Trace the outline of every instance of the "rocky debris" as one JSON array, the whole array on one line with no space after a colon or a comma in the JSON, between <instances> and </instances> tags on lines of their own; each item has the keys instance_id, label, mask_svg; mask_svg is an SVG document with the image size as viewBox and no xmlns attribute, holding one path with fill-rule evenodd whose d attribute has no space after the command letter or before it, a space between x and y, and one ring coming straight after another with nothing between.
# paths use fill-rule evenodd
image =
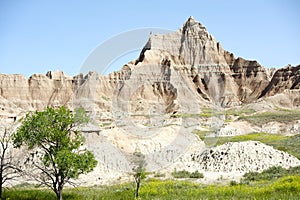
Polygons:
<instances>
[{"instance_id":1,"label":"rocky debris","mask_svg":"<svg viewBox=\"0 0 300 200\"><path fill-rule=\"evenodd\" d=\"M274 134L280 134L283 130L285 126L286 125L281 123L275 122L271 122L267 123L263 125L262 124L262 129L260 129L264 132Z\"/></svg>"},{"instance_id":2,"label":"rocky debris","mask_svg":"<svg viewBox=\"0 0 300 200\"><path fill-rule=\"evenodd\" d=\"M289 136L293 135L300 134L300 120L295 120L297 121L292 121L288 123L284 124L285 123L274 122L270 122L266 124L262 125L261 131L264 132L274 134L281 134Z\"/></svg>"},{"instance_id":3,"label":"rocky debris","mask_svg":"<svg viewBox=\"0 0 300 200\"><path fill-rule=\"evenodd\" d=\"M288 125L286 131L286 132L292 134L290 135L300 134L300 120L299 120L295 121L295 122Z\"/></svg>"},{"instance_id":4,"label":"rocky debris","mask_svg":"<svg viewBox=\"0 0 300 200\"><path fill-rule=\"evenodd\" d=\"M247 122L243 121L239 121L237 122L233 122L224 124L217 133L217 136L220 137L225 137L232 136L243 135L255 132L259 131L258 130L258 129L252 126Z\"/></svg>"},{"instance_id":5,"label":"rocky debris","mask_svg":"<svg viewBox=\"0 0 300 200\"><path fill-rule=\"evenodd\" d=\"M202 152L196 153L191 155L191 160L197 163L196 165L198 169L205 171L220 172L243 172L256 171L260 172L273 166L281 166L287 168L300 165L300 161L293 156L285 152L274 149L274 148L257 141L248 141L246 142L232 142L212 148Z\"/></svg>"}]
</instances>

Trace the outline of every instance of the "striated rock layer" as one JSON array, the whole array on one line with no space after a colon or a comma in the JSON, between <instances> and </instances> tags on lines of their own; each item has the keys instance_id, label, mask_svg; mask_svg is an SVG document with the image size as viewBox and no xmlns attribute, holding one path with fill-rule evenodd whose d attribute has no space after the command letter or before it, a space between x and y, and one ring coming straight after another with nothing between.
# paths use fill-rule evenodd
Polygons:
<instances>
[{"instance_id":1,"label":"striated rock layer","mask_svg":"<svg viewBox=\"0 0 300 200\"><path fill-rule=\"evenodd\" d=\"M285 167L300 165L299 160L289 155L257 142L231 143L205 150L204 143L192 133L195 129L200 130L205 126L211 129L220 130L220 135L245 134L257 129L248 128L249 124L243 124L245 130L239 129L242 123L232 124L224 128L223 124L226 119L221 119L216 116L209 121L204 119L185 118L191 116L198 116L203 107L211 107L217 110L239 106L256 107L260 108L282 106L293 108L300 108L300 65L295 67L289 66L277 70L264 68L256 61L251 61L241 58L235 58L233 54L223 49L220 43L216 41L203 25L190 17L178 31L164 35L158 34L151 34L148 41L137 59L123 66L121 70L105 76L92 72L71 77L66 75L62 72L49 72L45 75L35 74L27 79L22 75L12 75L0 74L0 117L1 125L15 121L31 110L41 110L48 106L66 106L70 108L83 107L93 119L93 124L82 128L87 140L86 146L94 152L99 163L94 172L84 178L91 177L87 181L92 184L104 177L111 179L112 174L121 174L130 168L128 156L138 149L143 153L148 155L148 166L154 169L177 166L177 169L188 169L216 172L233 172L260 171L276 164ZM188 150L190 144L195 145L193 150ZM293 124L294 129L298 130L298 124Z\"/></svg>"},{"instance_id":2,"label":"striated rock layer","mask_svg":"<svg viewBox=\"0 0 300 200\"><path fill-rule=\"evenodd\" d=\"M85 75L81 74L70 78L62 72L48 72L46 76L38 74L33 75L28 79L21 75L0 75L0 94L2 98L25 110L42 109L47 106L65 105L71 107L84 106L89 111L112 111L111 103L114 98L123 98L121 89L124 85L132 90L125 92L131 92L133 104L139 100L145 103L158 98L162 100L166 106L166 113L180 111L180 102L189 101L191 96L198 106L213 104L228 107L254 102L260 99L288 91L296 94L292 106L299 106L299 99L297 95L300 88L300 66L295 67L289 66L271 73L256 61L251 61L240 58L235 58L233 54L224 50L219 42L208 32L204 26L190 17L178 31L164 35L158 34L151 34L138 59L125 65L121 71L113 73L107 76L102 76L94 72ZM4 101L0 101L4 110L6 106ZM181 92L189 90L188 95Z\"/></svg>"}]
</instances>

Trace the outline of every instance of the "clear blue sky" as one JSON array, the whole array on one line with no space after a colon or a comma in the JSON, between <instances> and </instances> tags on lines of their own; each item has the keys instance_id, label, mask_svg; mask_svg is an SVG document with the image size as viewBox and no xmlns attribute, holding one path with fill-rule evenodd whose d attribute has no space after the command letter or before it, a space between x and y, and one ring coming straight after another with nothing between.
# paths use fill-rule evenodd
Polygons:
<instances>
[{"instance_id":1,"label":"clear blue sky","mask_svg":"<svg viewBox=\"0 0 300 200\"><path fill-rule=\"evenodd\" d=\"M230 1L214 0L204 1L200 0L180 1L143 1L139 0L117 1L113 0L105 1L87 1L81 0L67 1L12 0L0 0L0 73L21 73L28 77L34 73L45 73L50 70L63 70L66 74L73 75L78 74L81 66L93 49L106 40L113 36L125 31L143 27L156 27L177 30L187 19L191 15L207 27L208 31L222 44L223 48L232 52L236 55L248 59L256 59L263 65L269 67L282 67L288 64L300 64L300 0L252 0L246 1L234 0Z\"/></svg>"}]
</instances>

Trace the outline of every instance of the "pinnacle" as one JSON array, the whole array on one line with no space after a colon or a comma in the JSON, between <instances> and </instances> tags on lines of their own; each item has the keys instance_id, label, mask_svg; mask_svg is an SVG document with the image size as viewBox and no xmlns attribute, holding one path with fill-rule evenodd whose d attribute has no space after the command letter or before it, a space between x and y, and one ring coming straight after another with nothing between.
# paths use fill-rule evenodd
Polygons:
<instances>
[{"instance_id":1,"label":"pinnacle","mask_svg":"<svg viewBox=\"0 0 300 200\"><path fill-rule=\"evenodd\" d=\"M185 22L183 26L184 30L191 27L196 25L197 26L202 27L200 28L205 28L201 23L195 20L193 16L190 16L186 22Z\"/></svg>"},{"instance_id":2,"label":"pinnacle","mask_svg":"<svg viewBox=\"0 0 300 200\"><path fill-rule=\"evenodd\" d=\"M191 16L188 18L188 21L192 22L190 21L195 21L193 16Z\"/></svg>"}]
</instances>

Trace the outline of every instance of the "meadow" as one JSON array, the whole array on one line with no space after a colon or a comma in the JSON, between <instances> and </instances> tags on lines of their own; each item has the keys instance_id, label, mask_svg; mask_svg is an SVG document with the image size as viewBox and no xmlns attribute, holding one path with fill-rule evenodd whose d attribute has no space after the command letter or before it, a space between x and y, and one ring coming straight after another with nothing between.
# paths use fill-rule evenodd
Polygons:
<instances>
[{"instance_id":1,"label":"meadow","mask_svg":"<svg viewBox=\"0 0 300 200\"><path fill-rule=\"evenodd\" d=\"M228 185L203 185L187 180L163 180L153 179L142 182L139 199L175 200L194 199L265 199L286 199L295 200L300 198L300 175L284 175L284 176L271 181L259 180L250 181L246 183L241 183L232 182ZM63 193L63 199L68 200L127 200L134 199L133 195L134 187L133 183L120 184L122 185L85 187L65 189ZM43 188L35 188L32 186L7 189L4 192L4 199L15 200L36 200L55 199L55 195L50 190Z\"/></svg>"}]
</instances>

